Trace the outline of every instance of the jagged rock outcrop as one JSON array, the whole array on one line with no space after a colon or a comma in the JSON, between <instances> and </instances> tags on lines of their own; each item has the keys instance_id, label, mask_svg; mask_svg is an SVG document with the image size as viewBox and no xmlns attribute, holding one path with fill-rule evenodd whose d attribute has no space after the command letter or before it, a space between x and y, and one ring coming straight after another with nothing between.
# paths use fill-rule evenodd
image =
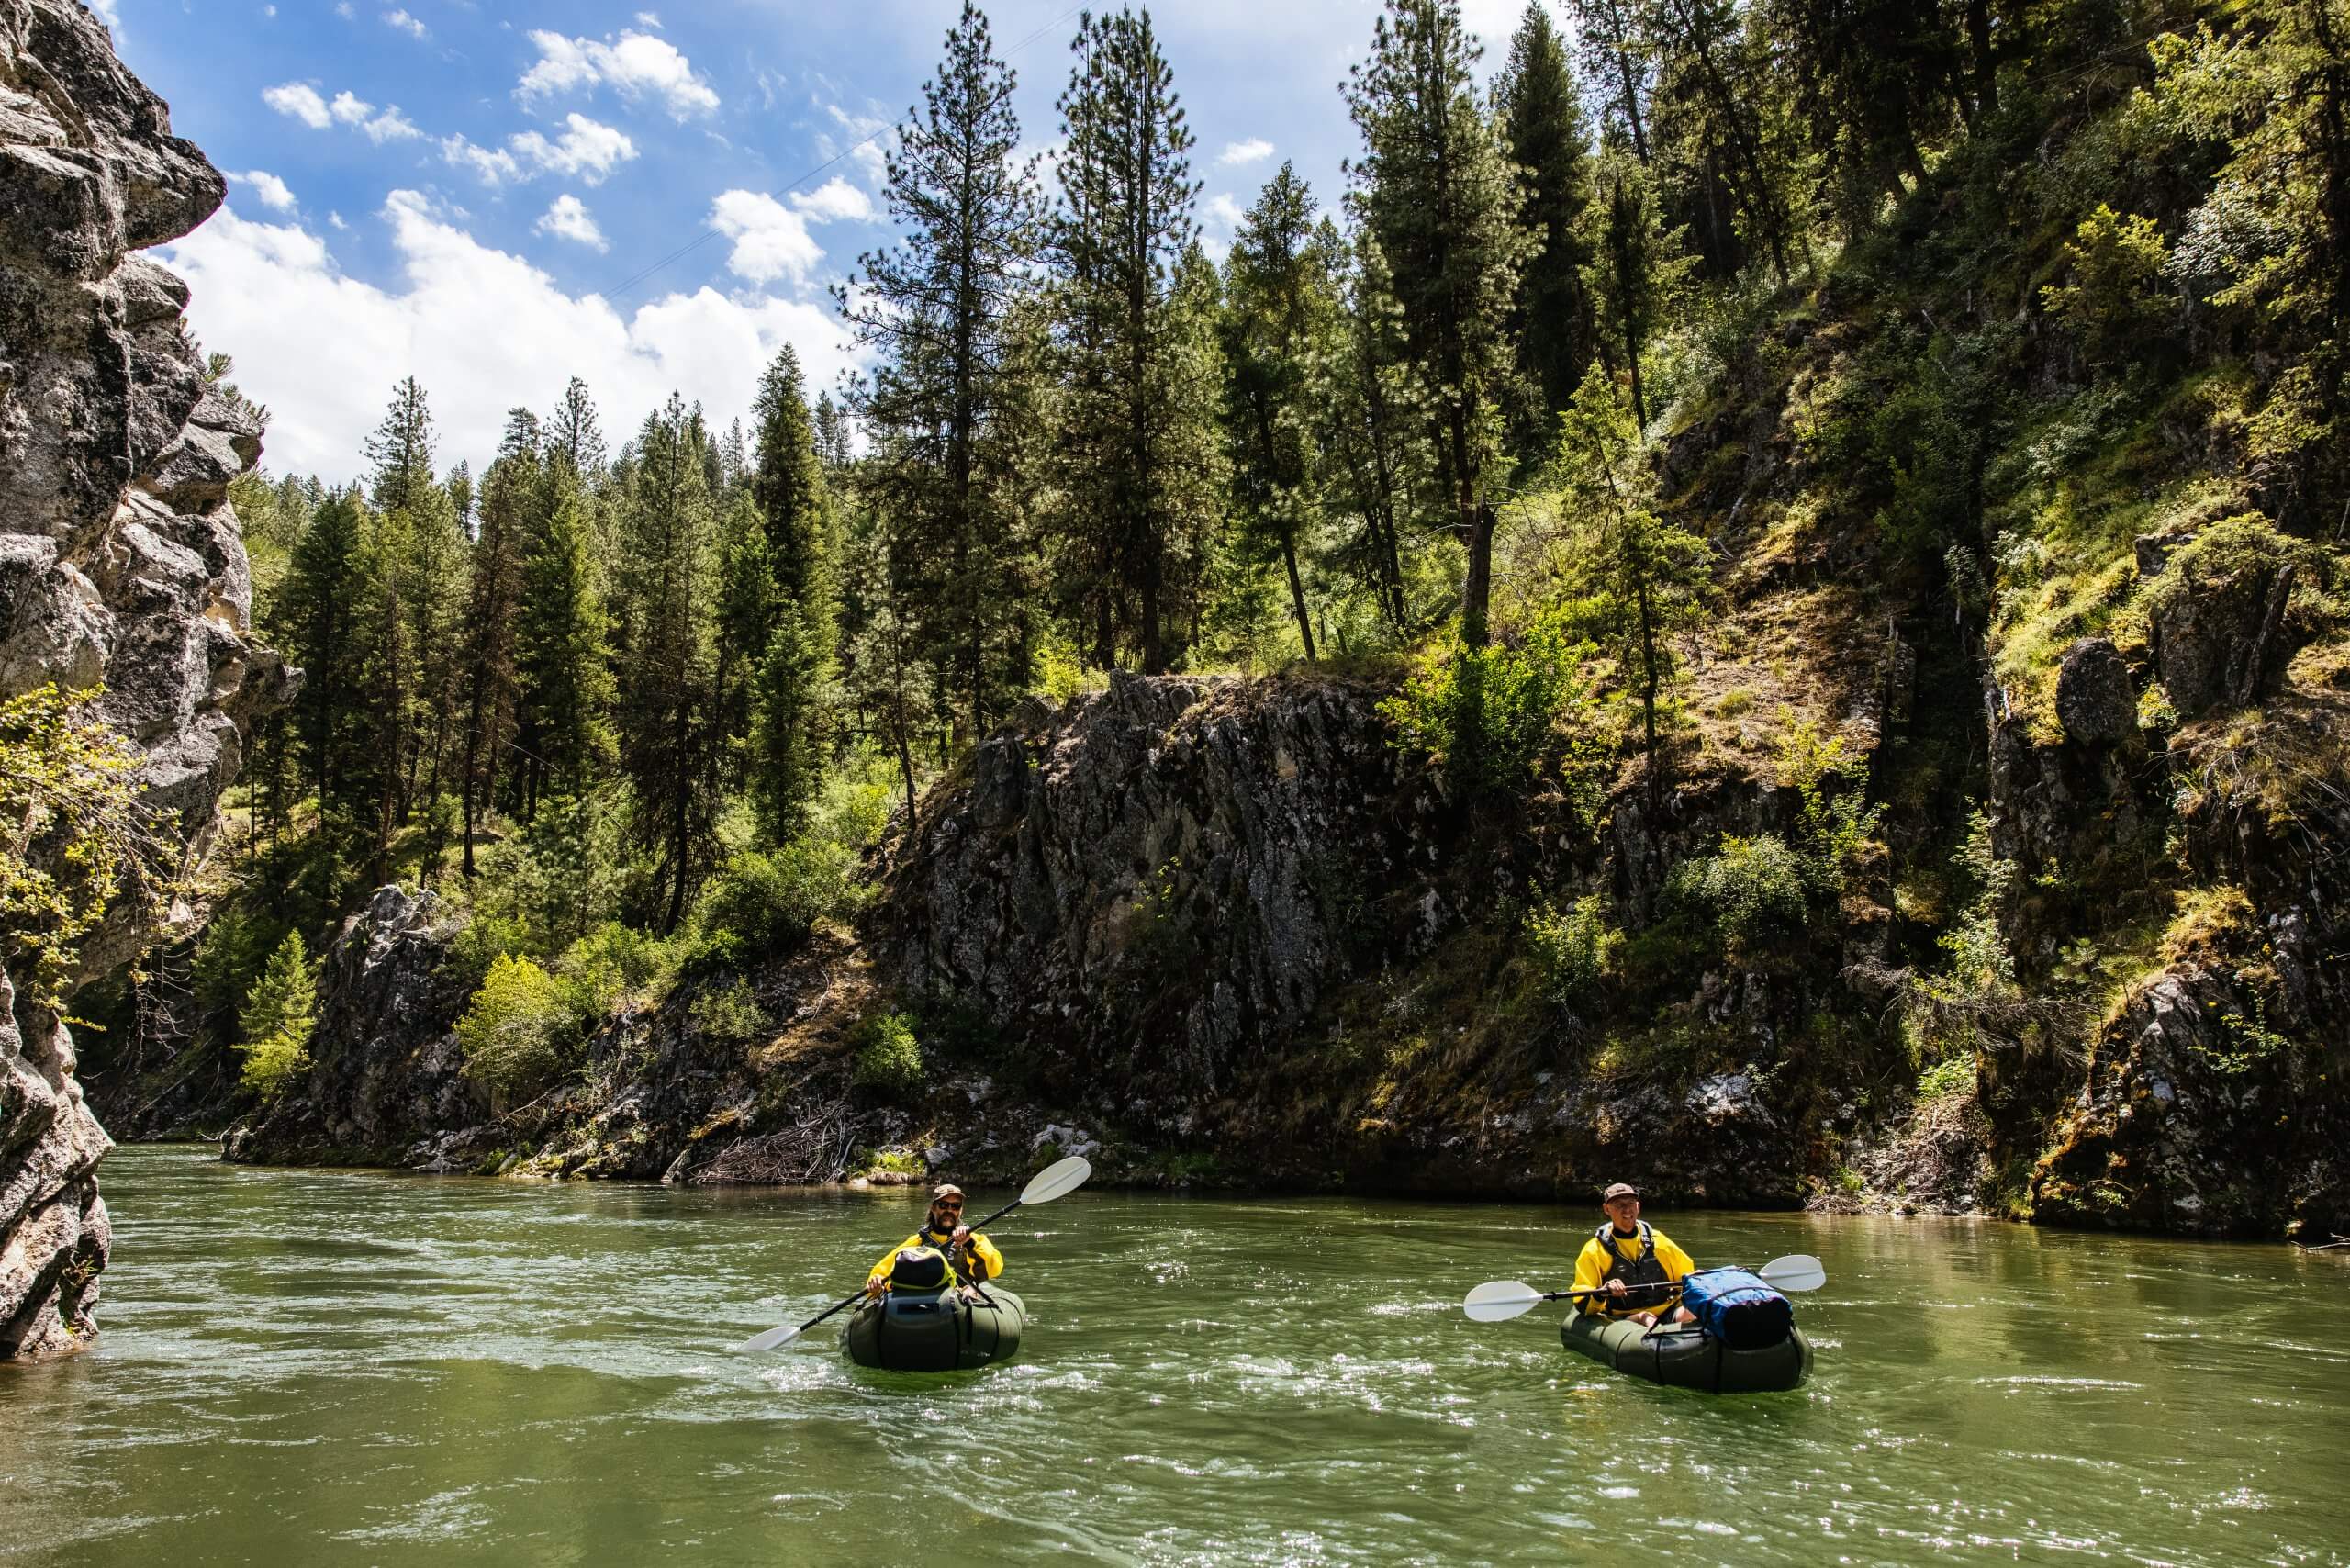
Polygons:
<instances>
[{"instance_id":1,"label":"jagged rock outcrop","mask_svg":"<svg viewBox=\"0 0 2350 1568\"><path fill-rule=\"evenodd\" d=\"M1406 775L1368 695L1317 681L1253 692L1243 683L1119 675L1061 723L1001 732L978 748L968 790L946 797L900 856L877 942L887 968L910 992L954 998L1006 1031L1058 1044L1082 1073L1152 1080L1160 1104L1187 1102L1228 1087L1235 1064L1302 1025L1362 947L1422 948L1459 918L1443 883L1449 808L1427 781Z\"/></svg>"},{"instance_id":2,"label":"jagged rock outcrop","mask_svg":"<svg viewBox=\"0 0 2350 1568\"><path fill-rule=\"evenodd\" d=\"M447 966L450 930L436 895L387 885L377 890L364 911L347 920L327 956L322 974L311 1071L306 1083L230 1131L223 1152L229 1159L250 1162L399 1164L414 1145L436 1133L472 1126L488 1109L462 1076L463 1055L452 1025L465 1002L466 988Z\"/></svg>"},{"instance_id":3,"label":"jagged rock outcrop","mask_svg":"<svg viewBox=\"0 0 2350 1568\"><path fill-rule=\"evenodd\" d=\"M213 387L180 319L188 293L175 277L133 252L186 233L220 205L225 181L193 145L171 134L166 106L116 60L105 28L74 0L0 0L0 694L106 685L98 711L143 754L137 778L182 837L200 852L211 833L217 802L242 764L241 725L290 696L297 678L249 637L251 583L227 485L258 458L261 427ZM94 1172L108 1144L73 1080L73 1043L62 1024L9 993L0 1018L0 1357L69 1350L87 1342L110 1235ZM129 958L155 935L117 919L84 945L84 972L95 975Z\"/></svg>"}]
</instances>

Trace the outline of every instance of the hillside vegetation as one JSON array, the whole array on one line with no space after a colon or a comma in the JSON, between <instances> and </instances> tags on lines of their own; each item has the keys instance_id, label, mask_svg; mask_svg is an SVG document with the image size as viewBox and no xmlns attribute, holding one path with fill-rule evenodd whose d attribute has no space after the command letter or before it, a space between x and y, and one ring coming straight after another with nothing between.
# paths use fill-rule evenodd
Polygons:
<instances>
[{"instance_id":1,"label":"hillside vegetation","mask_svg":"<svg viewBox=\"0 0 2350 1568\"><path fill-rule=\"evenodd\" d=\"M94 1092L146 1125L250 1113L247 1150L391 1157L464 1130L466 1166L719 1179L1018 1163L1080 1127L1131 1177L1542 1191L1625 1164L1717 1199L1975 1208L2066 1222L2276 1234L2343 1222L2350 1014L2344 336L2350 306L2350 13L2336 0L1824 7L1799 0L1588 0L1530 10L1487 95L1450 3L1392 0L1343 95L1364 145L1335 207L1282 169L1218 263L1199 246L1182 112L1146 14L1088 20L1050 188L1025 164L984 18L968 7L889 167L898 242L864 261L843 308L875 356L870 377L811 402L788 350L763 384L755 428L720 431L673 399L608 457L587 387L545 418L517 409L487 473L437 472L425 389L400 385L361 490L240 480L264 632L309 672L300 704L260 734L208 927L121 996ZM371 934L432 945L435 1104L358 1142L333 1132L374 1024L308 1033L306 965L382 882L433 894ZM970 1094L1031 1137L972 1144Z\"/></svg>"}]
</instances>

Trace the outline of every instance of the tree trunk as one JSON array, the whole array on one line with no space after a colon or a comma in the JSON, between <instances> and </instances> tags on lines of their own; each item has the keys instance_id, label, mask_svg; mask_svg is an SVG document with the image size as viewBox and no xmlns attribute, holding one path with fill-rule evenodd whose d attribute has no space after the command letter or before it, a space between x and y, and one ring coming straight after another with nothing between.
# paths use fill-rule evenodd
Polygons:
<instances>
[{"instance_id":1,"label":"tree trunk","mask_svg":"<svg viewBox=\"0 0 2350 1568\"><path fill-rule=\"evenodd\" d=\"M1285 523L1280 532L1294 614L1301 635L1304 658L1308 664L1315 663L1316 655L1307 607L1303 589L1292 529Z\"/></svg>"}]
</instances>

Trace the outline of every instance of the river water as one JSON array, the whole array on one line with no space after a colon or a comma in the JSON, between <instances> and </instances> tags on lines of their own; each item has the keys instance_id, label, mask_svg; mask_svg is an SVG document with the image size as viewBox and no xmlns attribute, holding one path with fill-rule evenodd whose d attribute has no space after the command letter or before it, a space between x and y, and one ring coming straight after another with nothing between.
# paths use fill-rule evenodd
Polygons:
<instances>
[{"instance_id":1,"label":"river water","mask_svg":"<svg viewBox=\"0 0 2350 1568\"><path fill-rule=\"evenodd\" d=\"M826 1328L767 1358L729 1353L743 1336L829 1305L914 1223L919 1201L902 1193L720 1193L225 1168L202 1148L123 1148L106 1167L117 1237L98 1350L59 1364L0 1370L0 1562L140 1564L1299 1562L2345 1562L2350 1545L2350 1265L2276 1247L2199 1245L1952 1221L1651 1212L1702 1263L1818 1253L1830 1283L1798 1304L1818 1365L1797 1394L1719 1398L1621 1379L1560 1348L1555 1306L1499 1326L1466 1323L1459 1296L1495 1276L1561 1283L1567 1227L1598 1223L1577 1211L1327 1199L1191 1199L1087 1191L1007 1221L999 1238L1035 1316L1018 1363L934 1381L852 1368Z\"/></svg>"}]
</instances>

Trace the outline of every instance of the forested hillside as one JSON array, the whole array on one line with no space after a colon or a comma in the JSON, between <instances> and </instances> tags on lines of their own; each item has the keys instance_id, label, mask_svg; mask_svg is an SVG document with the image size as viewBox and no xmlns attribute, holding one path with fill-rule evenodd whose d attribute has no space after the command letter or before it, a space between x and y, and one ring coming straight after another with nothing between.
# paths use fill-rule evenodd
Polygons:
<instances>
[{"instance_id":1,"label":"forested hillside","mask_svg":"<svg viewBox=\"0 0 2350 1568\"><path fill-rule=\"evenodd\" d=\"M1542 1190L1628 1159L1680 1191L1745 1201L1975 1207L2047 1220L2281 1234L2349 1211L2350 642L2342 598L2350 466L2339 427L2350 302L2350 12L2341 2L1537 0L1488 79L1449 0L1389 0L1337 101L1362 138L1342 192L1277 174L1220 260L1203 248L1180 80L1142 11L1084 19L1055 126L1019 126L985 17L967 6L888 159L893 243L864 258L837 304L871 358L863 378L811 388L789 350L767 372L751 423L721 430L677 398L617 430L576 380L558 409L514 410L485 473L438 467L430 387L397 385L356 488L255 473L236 481L263 637L307 672L299 700L258 727L196 935L173 935L103 1001L85 1074L117 1131L244 1124L245 1157L431 1158L469 1169L773 1179L1022 1161L960 1135L973 1100L1041 1143L1082 1135L1129 1178ZM350 1096L420 1074L414 1110L355 1134ZM377 960L410 938L430 944L395 995Z\"/></svg>"}]
</instances>

